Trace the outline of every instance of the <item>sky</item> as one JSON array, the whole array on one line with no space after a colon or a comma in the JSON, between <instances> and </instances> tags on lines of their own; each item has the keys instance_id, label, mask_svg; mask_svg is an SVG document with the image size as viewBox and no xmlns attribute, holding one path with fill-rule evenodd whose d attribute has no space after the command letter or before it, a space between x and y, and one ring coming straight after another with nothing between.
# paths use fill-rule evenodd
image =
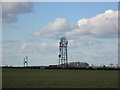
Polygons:
<instances>
[{"instance_id":1,"label":"sky","mask_svg":"<svg viewBox=\"0 0 120 90\"><path fill-rule=\"evenodd\" d=\"M2 31L3 43L2 50L3 48L2 60L2 64L4 65L23 66L23 60L25 56L28 56L29 60L29 65L33 65L42 66L53 64L58 64L59 47L59 40L61 36L65 36L67 39L69 44L68 45L68 61L70 62L74 62L78 61L82 62L86 62L91 65L91 64L98 65L104 65L102 64L108 65L112 63L117 65L118 61L118 29L117 24L118 16L117 18L118 10L118 3L116 2L8 2L4 2L2 8L2 18L0 18L0 21L2 21L2 27L3 25Z\"/></svg>"}]
</instances>

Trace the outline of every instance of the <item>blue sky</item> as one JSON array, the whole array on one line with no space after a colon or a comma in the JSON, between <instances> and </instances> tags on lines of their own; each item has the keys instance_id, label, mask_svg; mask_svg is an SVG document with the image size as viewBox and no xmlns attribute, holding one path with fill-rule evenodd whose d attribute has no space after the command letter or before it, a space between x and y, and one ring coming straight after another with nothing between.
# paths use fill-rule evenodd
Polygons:
<instances>
[{"instance_id":1,"label":"blue sky","mask_svg":"<svg viewBox=\"0 0 120 90\"><path fill-rule=\"evenodd\" d=\"M33 10L31 13L22 14L18 16L18 22L16 23L7 24L7 25L5 23L5 26L7 26L8 27L3 27L3 28L7 28L8 29L12 27L15 27L11 29L15 31L15 35L16 33L23 32L23 31L25 32L21 34L26 34L21 37L20 38L28 36L28 33L31 33L33 31L41 28L48 24L48 23L53 21L57 18L59 18L57 17L66 18L68 22L72 22L77 23L78 20L84 18L89 18L97 15L98 14L104 13L105 11L110 9L114 10L118 10L118 6L117 8L118 3L116 3L110 2L112 3L105 2L107 3L98 2L94 3L90 2L89 4L89 2L85 3L84 2L76 3L78 2L72 3L67 3L69 2L65 3L59 2L60 3L55 2L57 3L44 3L42 2L40 3L37 2L32 4L34 5ZM8 34L8 36L10 35L10 37L9 38L15 39L13 35L13 38L12 38L10 34ZM18 29L20 30L16 30L15 26L16 27L20 27ZM6 32L12 33L14 33L10 31L12 30L10 30ZM16 38L19 35L17 34Z\"/></svg>"},{"instance_id":2,"label":"blue sky","mask_svg":"<svg viewBox=\"0 0 120 90\"><path fill-rule=\"evenodd\" d=\"M69 61L76 61L87 62L90 64L94 64L98 65L105 64L107 65L111 63L117 64L117 29L116 24L117 24L115 20L117 20L116 13L118 9L118 3L110 2L112 3L106 2L98 2L96 3L92 2L82 3L84 2L75 3L71 2L71 3L66 2L62 3L63 2L55 3L45 3L41 2L27 3L23 3L17 2L13 4L8 2L9 8L8 7L4 5L3 14L5 16L3 19L3 42L4 40L3 47L3 65L23 65L23 58L27 55L29 58L29 64L32 65L42 65L57 64L58 62L58 40L60 36L64 34L69 41L68 53L69 55ZM110 21L113 20L112 22Z\"/></svg>"}]
</instances>

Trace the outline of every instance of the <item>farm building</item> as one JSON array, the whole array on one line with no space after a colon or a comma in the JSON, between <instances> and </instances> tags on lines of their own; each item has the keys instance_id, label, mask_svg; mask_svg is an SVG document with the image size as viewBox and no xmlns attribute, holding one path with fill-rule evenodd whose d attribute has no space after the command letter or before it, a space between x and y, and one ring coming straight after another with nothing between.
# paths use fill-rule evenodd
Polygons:
<instances>
[{"instance_id":1,"label":"farm building","mask_svg":"<svg viewBox=\"0 0 120 90\"><path fill-rule=\"evenodd\" d=\"M86 67L84 68L89 67L89 64L85 62L71 62L67 65L70 67L74 67L77 68Z\"/></svg>"}]
</instances>

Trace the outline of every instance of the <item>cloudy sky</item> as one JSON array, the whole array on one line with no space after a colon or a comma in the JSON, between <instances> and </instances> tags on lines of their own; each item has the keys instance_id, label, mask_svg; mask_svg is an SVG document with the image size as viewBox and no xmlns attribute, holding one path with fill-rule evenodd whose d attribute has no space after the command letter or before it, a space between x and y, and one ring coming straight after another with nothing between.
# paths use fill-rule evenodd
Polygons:
<instances>
[{"instance_id":1,"label":"cloudy sky","mask_svg":"<svg viewBox=\"0 0 120 90\"><path fill-rule=\"evenodd\" d=\"M13 2L5 3L4 1L3 5L2 14L2 18L0 18L0 22L4 23L3 24L3 65L17 65L22 66L23 64L23 58L26 56L30 57L29 58L29 65L41 65L58 64L59 38L64 35L68 40L69 44L68 45L68 54L69 62L77 61L84 62L88 62L91 66L91 64L98 65L103 65L101 64L109 65L110 63L117 64L118 62L118 29L117 25L118 15L117 17L118 11L118 3L112 2L99 2L93 3L95 2L90 2L82 3L84 2L75 3L63 2L65 3L60 2L56 3L52 2L50 3L46 2L46 3L40 2L34 3L36 2Z\"/></svg>"}]
</instances>

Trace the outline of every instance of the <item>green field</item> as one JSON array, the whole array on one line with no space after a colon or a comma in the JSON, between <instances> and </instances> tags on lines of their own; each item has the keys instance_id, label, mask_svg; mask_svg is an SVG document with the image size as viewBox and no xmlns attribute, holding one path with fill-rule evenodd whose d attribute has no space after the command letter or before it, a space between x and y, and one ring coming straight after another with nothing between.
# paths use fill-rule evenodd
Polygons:
<instances>
[{"instance_id":1,"label":"green field","mask_svg":"<svg viewBox=\"0 0 120 90\"><path fill-rule=\"evenodd\" d=\"M117 88L118 86L118 71L113 71L95 70L49 70L31 69L3 69L3 88Z\"/></svg>"}]
</instances>

